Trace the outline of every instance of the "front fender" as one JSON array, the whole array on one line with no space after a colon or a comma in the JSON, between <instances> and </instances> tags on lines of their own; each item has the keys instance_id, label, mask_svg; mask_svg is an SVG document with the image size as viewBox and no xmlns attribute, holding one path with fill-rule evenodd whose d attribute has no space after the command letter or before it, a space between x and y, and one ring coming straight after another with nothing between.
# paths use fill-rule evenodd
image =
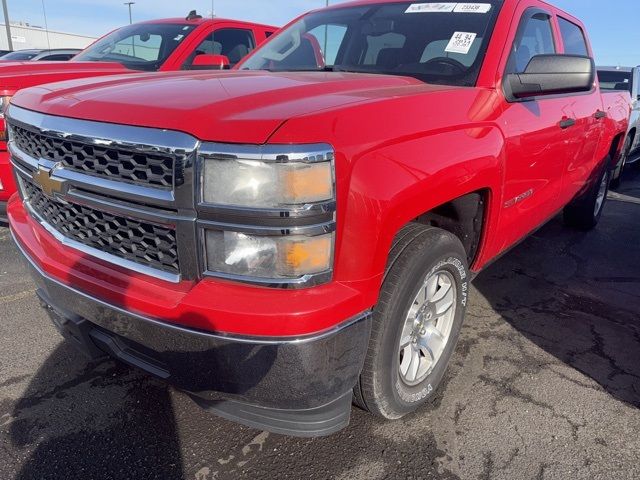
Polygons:
<instances>
[{"instance_id":1,"label":"front fender","mask_svg":"<svg viewBox=\"0 0 640 480\"><path fill-rule=\"evenodd\" d=\"M504 137L495 122L501 108L496 94L488 90L460 89L439 93L438 102L443 104L436 112L433 101L426 103L421 96L387 99L382 103L371 103L347 109L339 114L332 112L292 119L271 137L270 143L324 142L332 144L336 150L337 223L334 280L348 284L362 293L368 306L375 304L385 269L388 255L394 236L407 223L438 206L468 193L486 189L491 193L485 219L486 225L496 224L499 203L501 198L504 170ZM435 112L428 115L428 108Z\"/></svg>"},{"instance_id":2,"label":"front fender","mask_svg":"<svg viewBox=\"0 0 640 480\"><path fill-rule=\"evenodd\" d=\"M487 225L497 221L497 208L493 208L492 203L501 197L503 169L502 155L504 142L501 133L494 127L476 127L444 132L394 144L362 156L353 165L348 201L342 234L340 263L341 273L354 279L363 274L362 263L368 263L371 267L370 275L375 274L380 280L386 266L388 253L395 236L404 225L436 207L469 193L487 189L490 193L489 206L486 219Z\"/></svg>"}]
</instances>

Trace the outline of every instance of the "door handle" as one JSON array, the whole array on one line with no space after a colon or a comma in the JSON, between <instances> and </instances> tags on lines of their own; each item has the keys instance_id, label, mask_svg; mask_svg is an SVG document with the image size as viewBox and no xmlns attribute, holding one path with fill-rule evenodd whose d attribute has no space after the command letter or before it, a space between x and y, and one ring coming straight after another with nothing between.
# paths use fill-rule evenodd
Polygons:
<instances>
[{"instance_id":1,"label":"door handle","mask_svg":"<svg viewBox=\"0 0 640 480\"><path fill-rule=\"evenodd\" d=\"M567 129L576 125L576 120L574 119L565 119L559 122L559 124L560 128L564 130L565 129Z\"/></svg>"},{"instance_id":2,"label":"door handle","mask_svg":"<svg viewBox=\"0 0 640 480\"><path fill-rule=\"evenodd\" d=\"M599 110L594 114L594 117L598 120L607 117L607 113L603 111Z\"/></svg>"}]
</instances>

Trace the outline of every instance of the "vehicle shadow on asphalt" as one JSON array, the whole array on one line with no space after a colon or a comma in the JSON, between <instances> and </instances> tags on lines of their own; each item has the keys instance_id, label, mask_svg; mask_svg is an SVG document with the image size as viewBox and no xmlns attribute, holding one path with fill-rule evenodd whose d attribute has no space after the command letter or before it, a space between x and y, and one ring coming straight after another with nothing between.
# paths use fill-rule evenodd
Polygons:
<instances>
[{"instance_id":1,"label":"vehicle shadow on asphalt","mask_svg":"<svg viewBox=\"0 0 640 480\"><path fill-rule=\"evenodd\" d=\"M489 303L518 333L565 364L590 378L613 397L636 407L640 407L640 223L640 204L628 200L640 198L640 173L627 174L619 194L626 197L618 200L614 194L610 196L600 223L593 231L585 233L574 231L563 226L561 218L556 218L481 273L474 282L475 287ZM522 360L516 371L535 374L551 366L530 355L522 348ZM599 387L572 374L566 380L591 388Z\"/></svg>"},{"instance_id":2,"label":"vehicle shadow on asphalt","mask_svg":"<svg viewBox=\"0 0 640 480\"><path fill-rule=\"evenodd\" d=\"M182 462L170 396L167 387L126 366L110 360L89 361L66 341L60 343L33 377L24 393L15 405L12 415L16 420L11 424L9 432L14 448L30 451L16 479L74 478L148 478L150 472L157 472L160 478L182 478Z\"/></svg>"},{"instance_id":3,"label":"vehicle shadow on asphalt","mask_svg":"<svg viewBox=\"0 0 640 480\"><path fill-rule=\"evenodd\" d=\"M111 479L153 478L170 479L185 478L179 430L172 400L172 390L168 383L158 380L148 373L105 356L96 360L91 360L75 348L68 338L59 344L31 379L26 390L13 408L9 432L14 447L25 450L36 446L23 464L18 479L100 478ZM175 369L171 374L181 378L189 378L191 388L208 387L214 379L220 390L241 397L246 391L261 383L270 371L276 355L274 349L246 348L241 344L223 344L217 347L202 345L194 340L192 352L174 351L174 337L166 338L158 334L157 330L133 329L117 314L95 311L96 315L114 332L123 331L146 338L152 336L167 360ZM162 370L163 362L150 359L142 346L121 338L108 344L123 349L119 353L134 354L135 358L153 362L154 368ZM121 283L112 289L110 303L127 309L130 283ZM246 381L241 385L227 383L223 373L231 368ZM188 406L223 426L224 421L206 412L188 399ZM81 273L86 267L80 260L68 271ZM69 276L66 281L70 287L82 290L82 284L75 285L74 277ZM190 323L204 324L206 319L190 315ZM215 406L219 403L214 397L207 405ZM67 305L56 304L56 309L71 308ZM62 298L52 298L53 302L63 302ZM231 366L223 362L235 361Z\"/></svg>"}]
</instances>

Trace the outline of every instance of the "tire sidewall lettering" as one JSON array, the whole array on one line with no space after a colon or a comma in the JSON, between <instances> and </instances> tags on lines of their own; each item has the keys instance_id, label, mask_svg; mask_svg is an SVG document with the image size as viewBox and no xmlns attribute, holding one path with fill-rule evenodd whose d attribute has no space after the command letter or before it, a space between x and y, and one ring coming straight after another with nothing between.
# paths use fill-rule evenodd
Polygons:
<instances>
[{"instance_id":1,"label":"tire sidewall lettering","mask_svg":"<svg viewBox=\"0 0 640 480\"><path fill-rule=\"evenodd\" d=\"M449 256L436 264L427 274L424 278L427 278L432 275L437 271L449 267L448 270L452 269L457 272L460 280L459 296L458 301L458 308L466 309L468 298L469 285L467 280L468 276L464 263L458 257ZM434 392L435 388L429 380L433 372L426 378L423 388L416 392L409 393L397 374L395 380L395 389L400 399L407 403L415 403L423 400Z\"/></svg>"}]
</instances>

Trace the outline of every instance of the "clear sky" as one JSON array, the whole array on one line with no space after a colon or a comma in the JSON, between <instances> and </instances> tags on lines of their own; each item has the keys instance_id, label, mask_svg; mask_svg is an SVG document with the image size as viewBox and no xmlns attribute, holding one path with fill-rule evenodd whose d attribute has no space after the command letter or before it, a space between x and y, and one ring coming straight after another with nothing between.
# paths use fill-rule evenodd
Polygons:
<instances>
[{"instance_id":1,"label":"clear sky","mask_svg":"<svg viewBox=\"0 0 640 480\"><path fill-rule=\"evenodd\" d=\"M638 23L640 0L551 0L551 2L580 18L587 25L598 63L602 65L640 65L640 29ZM44 0L49 29L99 36L128 22L128 11L122 0ZM299 14L325 4L325 0L215 0L215 9L218 16L251 20L269 24L282 25ZM205 15L211 12L211 0L187 0L183 2L172 0L136 0L133 10L134 21L173 16L185 16L193 8ZM36 25L44 25L42 0L8 0L9 14L12 21L24 21ZM332 4L341 0L331 0Z\"/></svg>"}]
</instances>

